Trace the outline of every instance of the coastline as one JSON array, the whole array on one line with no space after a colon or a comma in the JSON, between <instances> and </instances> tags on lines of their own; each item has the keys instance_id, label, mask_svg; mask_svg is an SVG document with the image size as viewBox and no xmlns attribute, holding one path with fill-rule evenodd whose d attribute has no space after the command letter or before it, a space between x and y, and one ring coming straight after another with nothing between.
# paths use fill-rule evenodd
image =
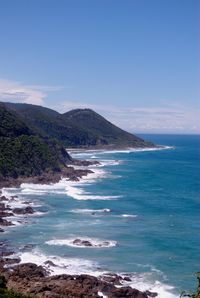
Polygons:
<instances>
[{"instance_id":1,"label":"coastline","mask_svg":"<svg viewBox=\"0 0 200 298\"><path fill-rule=\"evenodd\" d=\"M92 171L88 169L75 169L74 166L81 166L88 167L86 166L97 164L98 162L93 161L95 162L79 161L75 160L70 164L65 167L63 167L61 171L57 172L55 172L49 171L37 176L33 176L27 177L21 176L15 179L13 178L8 178L0 181L0 188L7 187L18 187L23 183L24 183L47 184L59 182L62 178L63 177L70 180L71 181L77 181L84 176L90 173L92 173Z\"/></svg>"},{"instance_id":2,"label":"coastline","mask_svg":"<svg viewBox=\"0 0 200 298\"><path fill-rule=\"evenodd\" d=\"M111 298L120 297L146 298L151 297L156 297L157 293L146 291L143 292L129 286L131 280L128 275L124 277L114 273L110 273L96 277L92 275L83 274L77 275L69 275L65 274L57 275L51 275L51 271L48 265L57 266L50 260L46 260L46 267L32 263L19 263L22 261L4 240L0 244L0 275L4 277L7 289L12 290L25 295L34 295L34 297L64 297L84 297L103 298L107 297ZM22 223L21 220L12 221L8 219L17 216L23 216L28 217L37 213L31 205L31 201L17 202L22 205L17 208L13 207L12 203L18 201L18 196L7 196L2 193L0 200L0 222L2 227L11 227ZM87 169L75 169L71 166L60 173L47 173L38 177L19 178L16 182L11 180L4 184L3 187L19 187L21 183L56 183L60 181L63 176L70 181L77 181L84 176L95 172ZM90 162L78 160L74 162L75 167L86 167L90 165L99 165L99 162ZM83 240L81 244L88 246L92 245L89 241ZM1 227L0 232L5 232ZM27 247L23 248L26 252ZM66 295L66 290L68 294Z\"/></svg>"},{"instance_id":3,"label":"coastline","mask_svg":"<svg viewBox=\"0 0 200 298\"><path fill-rule=\"evenodd\" d=\"M68 274L66 275L48 276L46 272L44 274L40 272L47 269L35 264L31 265L21 264L15 265L16 269L11 275L8 271L10 265L12 268L12 256L8 256L6 266L9 266L5 270L1 267L2 274L6 276L8 280L8 287L12 288L25 294L30 294L30 291L39 297L91 297L121 297L139 297L143 298L152 297L156 297L158 293L146 291L143 292L136 290L129 286L131 280L129 276L121 276L117 274L109 274L109 278L102 281L102 277L96 277L85 274L75 275ZM75 183L84 176L94 173L91 169L84 169L91 164L86 165L81 162L77 161L75 167L73 170L69 170L67 178ZM51 179L50 177L38 178L34 181L43 181L39 184L53 183L57 183L62 176L57 175ZM62 293L63 287L68 288L72 296L63 296L57 293ZM82 289L82 292L76 292L76 291L82 283L87 284L87 288ZM27 283L22 277L27 274L30 274L31 283ZM5 247L2 256L4 260L7 253ZM23 178L22 182L33 183L34 180L24 180ZM39 284L40 285L39 290L35 288L34 283ZM51 260L47 260L51 266L54 266ZM85 167L78 170L76 167ZM39 283L42 276L42 284ZM1 257L1 264L4 262ZM17 276L18 272L22 272L22 276L21 273ZM12 281L17 279L17 283ZM13 254L14 260L17 260ZM75 279L76 282L72 284ZM84 296L78 296L80 295L86 295ZM52 295L54 296L47 296Z\"/></svg>"},{"instance_id":4,"label":"coastline","mask_svg":"<svg viewBox=\"0 0 200 298\"><path fill-rule=\"evenodd\" d=\"M47 184L59 182L63 177L68 179L71 181L77 181L84 176L90 173L92 173L92 169L86 169L86 167L100 163L97 161L91 161L76 159L72 159L72 162L65 167L64 166L60 172L46 171L40 175L27 177L23 176L16 178L6 178L0 181L0 189L4 187L19 187L23 183ZM98 147L90 148L92 147L82 148L66 148L66 151L72 154L80 154L84 153L86 155L92 153L113 153L117 152L121 153L140 152L151 151L171 149L173 148L169 146L158 145L153 147L143 147L145 148L140 147L136 148L130 147L123 148L125 147L110 148L106 147L96 148ZM79 169L76 168L79 167ZM80 167L85 167L83 168Z\"/></svg>"},{"instance_id":5,"label":"coastline","mask_svg":"<svg viewBox=\"0 0 200 298\"><path fill-rule=\"evenodd\" d=\"M31 295L31 297L39 297L51 298L58 297L62 298L67 297L80 298L84 297L99 298L113 298L118 297L143 298L156 297L158 293L147 291L141 291L131 287L131 277L128 273L124 276L109 272L104 274L103 272L97 276L86 274L58 274L52 273L51 267L58 267L50 258L45 261L43 266L30 261L24 263L20 256L16 254L15 248L10 247L10 244L5 241L0 241L0 276L4 278L4 281L8 290L13 290L17 293L27 295ZM3 195L0 197L1 217L6 218L19 215L19 225L22 220L21 216L25 216L27 219L35 213L34 207L30 207L30 201L21 202L21 205L26 207L11 208L10 204L18 200L18 196L7 196ZM27 253L32 248L32 244L21 247L21 252ZM5 220L7 227L15 225L17 221L14 222ZM84 239L83 244L87 247L89 242L86 244Z\"/></svg>"}]
</instances>

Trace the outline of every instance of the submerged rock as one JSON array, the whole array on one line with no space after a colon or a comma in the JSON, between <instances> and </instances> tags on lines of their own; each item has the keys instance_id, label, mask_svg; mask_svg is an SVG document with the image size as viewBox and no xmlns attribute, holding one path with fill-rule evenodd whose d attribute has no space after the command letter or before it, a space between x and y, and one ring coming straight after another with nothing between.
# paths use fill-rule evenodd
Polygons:
<instances>
[{"instance_id":1,"label":"submerged rock","mask_svg":"<svg viewBox=\"0 0 200 298\"><path fill-rule=\"evenodd\" d=\"M19 214L33 214L34 212L33 208L29 206L28 206L24 208L15 208L13 209L13 213L21 215Z\"/></svg>"},{"instance_id":2,"label":"submerged rock","mask_svg":"<svg viewBox=\"0 0 200 298\"><path fill-rule=\"evenodd\" d=\"M0 217L0 226L13 226L14 224L12 222L8 221L7 220Z\"/></svg>"},{"instance_id":3,"label":"submerged rock","mask_svg":"<svg viewBox=\"0 0 200 298\"><path fill-rule=\"evenodd\" d=\"M76 239L72 242L74 245L81 246L92 247L93 246L91 242L87 240Z\"/></svg>"}]
</instances>

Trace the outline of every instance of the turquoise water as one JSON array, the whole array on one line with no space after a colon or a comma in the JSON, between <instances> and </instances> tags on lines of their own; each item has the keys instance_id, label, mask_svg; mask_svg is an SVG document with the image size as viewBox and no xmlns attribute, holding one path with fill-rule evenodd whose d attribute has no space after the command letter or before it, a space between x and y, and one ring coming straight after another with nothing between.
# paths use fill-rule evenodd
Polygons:
<instances>
[{"instance_id":1,"label":"turquoise water","mask_svg":"<svg viewBox=\"0 0 200 298\"><path fill-rule=\"evenodd\" d=\"M38 186L27 184L22 185L20 189L7 189L7 193L18 194L21 200L28 200L34 202L36 211L44 212L26 219L21 217L22 224L13 228L9 228L4 237L17 247L22 248L24 244L33 244L33 248L28 251L20 251L19 254L24 261L33 261L41 263L48 259L54 260L57 266L55 273L65 272L98 274L102 272L109 271L120 273L130 273L132 277L132 283L142 289L149 288L159 291L159 297L177 297L181 290L195 289L195 278L194 273L200 270L199 262L200 258L199 242L200 206L199 202L200 190L199 174L200 170L200 155L199 136L153 135L145 135L144 137L156 143L171 147L164 150L150 151L94 152L83 152L73 156L77 158L88 159L96 159L102 161L102 167L94 167L95 174L88 177L80 183L71 183L66 181L50 186ZM88 248L71 246L71 240L79 237L90 239L94 245L102 244L102 240L109 240L110 247L102 247Z\"/></svg>"}]
</instances>

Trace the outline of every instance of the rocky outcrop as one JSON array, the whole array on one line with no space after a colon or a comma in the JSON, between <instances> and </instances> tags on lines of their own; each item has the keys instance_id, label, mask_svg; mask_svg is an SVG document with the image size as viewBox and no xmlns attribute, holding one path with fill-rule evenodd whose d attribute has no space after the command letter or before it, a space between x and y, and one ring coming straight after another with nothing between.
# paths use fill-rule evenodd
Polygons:
<instances>
[{"instance_id":1,"label":"rocky outcrop","mask_svg":"<svg viewBox=\"0 0 200 298\"><path fill-rule=\"evenodd\" d=\"M12 226L16 224L11 223L13 222L6 219L4 218L18 215L31 215L35 213L35 212L32 207L28 206L19 208L14 208L10 206L7 202L10 203L14 201L19 197L15 196L12 196L8 198L4 197L6 196L1 196L0 199L0 226ZM1 228L0 227L0 232L4 232L5 231ZM24 202L26 205L30 203L31 202ZM20 223L20 221L17 222Z\"/></svg>"},{"instance_id":2,"label":"rocky outcrop","mask_svg":"<svg viewBox=\"0 0 200 298\"><path fill-rule=\"evenodd\" d=\"M14 224L12 222L7 220L0 217L0 226L11 226Z\"/></svg>"},{"instance_id":3,"label":"rocky outcrop","mask_svg":"<svg viewBox=\"0 0 200 298\"><path fill-rule=\"evenodd\" d=\"M94 247L99 248L104 247L115 246L112 242L108 241L101 241L84 239L77 238L71 241L71 243L72 245L80 247Z\"/></svg>"},{"instance_id":4,"label":"rocky outcrop","mask_svg":"<svg viewBox=\"0 0 200 298\"><path fill-rule=\"evenodd\" d=\"M14 214L22 215L27 214L33 214L34 212L33 208L29 206L28 206L24 208L15 208L12 210Z\"/></svg>"},{"instance_id":5,"label":"rocky outcrop","mask_svg":"<svg viewBox=\"0 0 200 298\"><path fill-rule=\"evenodd\" d=\"M0 274L4 276L5 278L7 288L26 295L30 295L30 297L43 298L102 298L103 295L109 298L125 297L130 298L142 298L155 297L157 293L143 292L128 286L116 287L112 280L107 281L93 276L85 275L66 275L66 274L54 276L48 276L48 272L42 267L31 263L24 264L16 265L12 270L0 268ZM117 280L120 286L121 277L115 275L115 281Z\"/></svg>"},{"instance_id":6,"label":"rocky outcrop","mask_svg":"<svg viewBox=\"0 0 200 298\"><path fill-rule=\"evenodd\" d=\"M89 173L93 173L93 171L88 169L74 169L73 166L66 166L59 172L57 172L49 171L37 176L23 177L19 177L15 179L13 178L9 178L2 180L0 180L0 188L3 187L18 187L23 183L30 183L43 184L56 183L60 181L63 177L71 181L79 181L80 178L89 174ZM80 167L80 162L79 165Z\"/></svg>"},{"instance_id":7,"label":"rocky outcrop","mask_svg":"<svg viewBox=\"0 0 200 298\"><path fill-rule=\"evenodd\" d=\"M94 161L84 160L73 159L71 163L73 165L79 166L83 166L87 167L88 166L101 164L97 161L95 159Z\"/></svg>"}]
</instances>

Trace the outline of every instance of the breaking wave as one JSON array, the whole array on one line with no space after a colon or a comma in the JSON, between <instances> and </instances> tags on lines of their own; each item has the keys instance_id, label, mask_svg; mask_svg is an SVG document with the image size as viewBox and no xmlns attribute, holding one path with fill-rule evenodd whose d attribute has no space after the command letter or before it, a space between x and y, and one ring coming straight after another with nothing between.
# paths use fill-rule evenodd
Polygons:
<instances>
[{"instance_id":1,"label":"breaking wave","mask_svg":"<svg viewBox=\"0 0 200 298\"><path fill-rule=\"evenodd\" d=\"M44 242L49 245L68 246L74 247L78 247L85 248L85 247L92 248L104 248L113 247L117 245L117 242L112 240L103 240L94 238L84 237L74 237L76 238L62 239L57 239Z\"/></svg>"}]
</instances>

